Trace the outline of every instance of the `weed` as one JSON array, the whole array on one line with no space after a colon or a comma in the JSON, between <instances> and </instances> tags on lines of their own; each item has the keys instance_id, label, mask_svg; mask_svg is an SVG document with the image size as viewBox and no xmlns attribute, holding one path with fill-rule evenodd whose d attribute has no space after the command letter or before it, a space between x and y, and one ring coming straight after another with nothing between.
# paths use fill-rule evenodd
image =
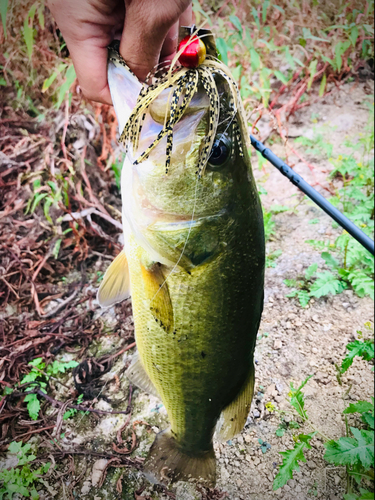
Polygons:
<instances>
[{"instance_id":1,"label":"weed","mask_svg":"<svg viewBox=\"0 0 375 500\"><path fill-rule=\"evenodd\" d=\"M374 360L374 344L373 331L371 323L366 323L365 326L366 329L371 338L363 339L363 333L360 331L356 331L359 339L352 342L347 345L347 354L342 362L341 366L336 365L337 373L337 379L341 386L342 383L341 378L344 373L351 367L356 357L360 357L369 362Z\"/></svg>"},{"instance_id":2,"label":"weed","mask_svg":"<svg viewBox=\"0 0 375 500\"><path fill-rule=\"evenodd\" d=\"M271 446L268 442L264 441L261 439L258 440L258 441L261 447L261 450L263 454L267 453L271 448Z\"/></svg>"},{"instance_id":3,"label":"weed","mask_svg":"<svg viewBox=\"0 0 375 500\"><path fill-rule=\"evenodd\" d=\"M307 492L311 495L315 497L319 496L318 495L318 486L316 482L314 482L313 488L312 488Z\"/></svg>"},{"instance_id":4,"label":"weed","mask_svg":"<svg viewBox=\"0 0 375 500\"><path fill-rule=\"evenodd\" d=\"M197 0L193 4L196 15L200 22L205 18L222 35L216 40L220 56L224 63L230 65L234 76L239 83L242 97L246 103L252 100L261 101L265 109L270 105L271 95L275 89L300 89L300 104L307 100L315 82L320 80L319 96L326 94L328 84L335 76L349 74L360 60L373 58L373 29L372 24L374 9L373 3L357 8L345 2L331 13L329 8L322 9L315 0L306 1L302 7L298 2L281 2L254 0L251 4L244 2L232 8L232 15L216 18L208 6L205 13ZM310 27L302 27L300 21L301 9L310 20ZM297 41L294 45L284 42L292 37Z\"/></svg>"},{"instance_id":5,"label":"weed","mask_svg":"<svg viewBox=\"0 0 375 500\"><path fill-rule=\"evenodd\" d=\"M349 287L360 297L370 296L374 300L374 257L347 233L343 232L333 243L325 241L310 240L307 242L322 252L321 256L329 270L318 272L319 265L315 264L308 269L304 278L297 280L286 280L285 284L293 289L288 298L297 297L302 307L306 307L312 297L317 298L339 294ZM331 198L331 202L342 210L344 214L360 226L369 236L373 236L374 224L374 160L371 154L374 147L374 135L373 112L372 108L370 120L365 134L355 144L347 142L346 146L352 148L352 154L348 156L340 156L335 160L330 160L335 167L331 174L331 178L338 179L342 186L337 189L335 196ZM330 151L322 140L314 141L304 140L305 146L310 142L320 150ZM361 162L356 159L357 155L361 155Z\"/></svg>"},{"instance_id":6,"label":"weed","mask_svg":"<svg viewBox=\"0 0 375 500\"><path fill-rule=\"evenodd\" d=\"M37 358L30 362L31 371L27 375L23 377L20 383L23 384L29 384L27 389L31 390L33 388L37 387L44 392L46 392L48 379L51 377L66 373L67 371L79 365L76 361L65 362L55 361L50 365L46 366L42 358ZM40 407L40 403L37 394L27 394L23 402L27 402L27 407L31 420L37 420L39 415Z\"/></svg>"},{"instance_id":7,"label":"weed","mask_svg":"<svg viewBox=\"0 0 375 500\"><path fill-rule=\"evenodd\" d=\"M343 411L346 421L347 435L337 440L331 440L327 438L310 424L314 432L308 435L302 434L294 437L295 445L293 449L282 452L283 462L274 482L274 490L281 488L293 477L293 472L300 469L299 462L307 462L304 454L304 449L311 449L311 441L318 433L325 441L326 451L324 457L327 462L338 466L346 466L348 476L348 490L344 500L357 500L369 498L373 498L373 494L361 487L364 481L373 479L374 448L374 399L370 401L359 401L355 404L351 404ZM308 423L309 418L305 408L305 400L303 389L312 377L308 377L297 389L291 382L290 403L294 410L304 422ZM355 357L365 355L365 359L374 359L374 347L370 348L368 344L362 343L362 348L358 349L349 344L348 349L350 353L350 365ZM362 422L362 427L349 427L347 415L360 414ZM285 429L282 423L276 434L281 437ZM348 356L342 362L342 370L347 370ZM360 494L355 494L353 480L357 485Z\"/></svg>"},{"instance_id":8,"label":"weed","mask_svg":"<svg viewBox=\"0 0 375 500\"><path fill-rule=\"evenodd\" d=\"M67 420L72 417L78 413L78 410L73 408L66 411L63 416L63 420ZM77 399L76 403L77 405L81 404L81 403L83 399L83 394L81 394ZM79 412L84 415L86 413L82 411L83 412Z\"/></svg>"},{"instance_id":9,"label":"weed","mask_svg":"<svg viewBox=\"0 0 375 500\"><path fill-rule=\"evenodd\" d=\"M11 500L14 494L18 494L24 497L39 500L39 495L36 489L36 483L41 482L41 476L47 473L51 466L51 463L47 463L34 471L29 464L35 460L36 456L32 454L30 444L23 445L22 442L12 442L8 449L11 454L16 455L18 462L16 466L5 470L0 470L0 498Z\"/></svg>"},{"instance_id":10,"label":"weed","mask_svg":"<svg viewBox=\"0 0 375 500\"><path fill-rule=\"evenodd\" d=\"M320 126L321 133L316 131L319 129L314 129L314 135L312 139L304 137L296 138L295 143L299 144L305 148L305 153L310 157L327 158L331 158L333 153L333 145L325 141L326 134L326 130L325 133Z\"/></svg>"},{"instance_id":11,"label":"weed","mask_svg":"<svg viewBox=\"0 0 375 500\"><path fill-rule=\"evenodd\" d=\"M116 185L119 190L121 189L121 176L122 168L125 158L124 154L119 156L121 157L116 158L116 162L112 164L111 168L114 174L115 178Z\"/></svg>"}]
</instances>

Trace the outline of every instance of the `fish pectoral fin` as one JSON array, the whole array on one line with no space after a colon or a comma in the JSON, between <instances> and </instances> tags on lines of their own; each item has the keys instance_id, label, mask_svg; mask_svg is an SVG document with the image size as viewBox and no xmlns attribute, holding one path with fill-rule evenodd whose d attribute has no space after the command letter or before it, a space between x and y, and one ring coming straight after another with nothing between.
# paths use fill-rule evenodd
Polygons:
<instances>
[{"instance_id":1,"label":"fish pectoral fin","mask_svg":"<svg viewBox=\"0 0 375 500\"><path fill-rule=\"evenodd\" d=\"M242 431L246 423L251 407L254 392L255 374L254 366L252 365L248 378L235 398L223 411L217 425L215 437L220 441L225 442L233 438Z\"/></svg>"},{"instance_id":2,"label":"fish pectoral fin","mask_svg":"<svg viewBox=\"0 0 375 500\"><path fill-rule=\"evenodd\" d=\"M133 358L132 362L130 366L125 373L130 382L148 394L150 394L160 399L161 399L155 387L142 364L140 358L139 353L136 353Z\"/></svg>"},{"instance_id":3,"label":"fish pectoral fin","mask_svg":"<svg viewBox=\"0 0 375 500\"><path fill-rule=\"evenodd\" d=\"M146 298L149 300L149 304L150 310L155 319L158 323L167 333L171 333L174 324L173 311L171 300L167 283L160 263L154 263L151 267L147 268L141 264L141 268Z\"/></svg>"},{"instance_id":4,"label":"fish pectoral fin","mask_svg":"<svg viewBox=\"0 0 375 500\"><path fill-rule=\"evenodd\" d=\"M168 485L180 481L196 482L202 485L210 487L214 487L216 482L216 461L213 447L206 452L195 455L185 453L180 448L173 434L169 429L158 434L151 448L145 463L144 474L152 483Z\"/></svg>"},{"instance_id":5,"label":"fish pectoral fin","mask_svg":"<svg viewBox=\"0 0 375 500\"><path fill-rule=\"evenodd\" d=\"M115 259L107 270L97 294L97 300L102 307L109 307L130 297L130 281L128 263L127 258L123 250Z\"/></svg>"}]
</instances>

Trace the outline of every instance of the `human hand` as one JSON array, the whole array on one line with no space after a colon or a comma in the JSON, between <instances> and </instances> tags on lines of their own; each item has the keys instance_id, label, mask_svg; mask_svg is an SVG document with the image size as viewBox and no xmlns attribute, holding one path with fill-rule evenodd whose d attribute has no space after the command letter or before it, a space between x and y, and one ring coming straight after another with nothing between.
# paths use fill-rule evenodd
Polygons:
<instances>
[{"instance_id":1,"label":"human hand","mask_svg":"<svg viewBox=\"0 0 375 500\"><path fill-rule=\"evenodd\" d=\"M159 62L173 58L177 49L179 25L188 26L192 24L191 0L48 0L48 5L64 37L71 55L82 91L87 98L109 104L112 103L107 80L107 47L117 34L121 36L120 53L137 77L143 82L147 75Z\"/></svg>"}]
</instances>

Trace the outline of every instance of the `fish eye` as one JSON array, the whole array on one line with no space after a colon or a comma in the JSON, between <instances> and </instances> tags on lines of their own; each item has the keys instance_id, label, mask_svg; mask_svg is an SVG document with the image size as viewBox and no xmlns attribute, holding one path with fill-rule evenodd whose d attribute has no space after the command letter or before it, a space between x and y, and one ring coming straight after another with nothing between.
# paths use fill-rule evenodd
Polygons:
<instances>
[{"instance_id":1,"label":"fish eye","mask_svg":"<svg viewBox=\"0 0 375 500\"><path fill-rule=\"evenodd\" d=\"M231 141L227 135L223 134L216 139L212 149L211 155L209 160L209 164L214 167L218 167L223 166L231 155L232 146Z\"/></svg>"}]
</instances>

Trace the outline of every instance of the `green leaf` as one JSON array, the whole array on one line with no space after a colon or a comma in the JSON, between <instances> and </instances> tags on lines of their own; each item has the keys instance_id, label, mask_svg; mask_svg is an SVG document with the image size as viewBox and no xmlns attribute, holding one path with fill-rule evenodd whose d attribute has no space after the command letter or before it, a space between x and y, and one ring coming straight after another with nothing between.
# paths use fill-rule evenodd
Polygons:
<instances>
[{"instance_id":1,"label":"green leaf","mask_svg":"<svg viewBox=\"0 0 375 500\"><path fill-rule=\"evenodd\" d=\"M369 412L367 413L363 413L361 417L363 422L371 429L374 430L375 428L375 417L373 412Z\"/></svg>"},{"instance_id":2,"label":"green leaf","mask_svg":"<svg viewBox=\"0 0 375 500\"><path fill-rule=\"evenodd\" d=\"M335 269L339 267L339 262L328 252L323 252L321 255L321 256L328 266Z\"/></svg>"},{"instance_id":3,"label":"green leaf","mask_svg":"<svg viewBox=\"0 0 375 500\"><path fill-rule=\"evenodd\" d=\"M309 292L308 292L305 290L299 290L297 295L301 306L304 308L306 308L309 303L311 299Z\"/></svg>"},{"instance_id":4,"label":"green leaf","mask_svg":"<svg viewBox=\"0 0 375 500\"><path fill-rule=\"evenodd\" d=\"M363 297L367 295L371 297L374 301L374 282L373 278L369 276L364 272L360 270L355 270L347 273L346 278L352 286L355 292L359 297Z\"/></svg>"},{"instance_id":5,"label":"green leaf","mask_svg":"<svg viewBox=\"0 0 375 500\"><path fill-rule=\"evenodd\" d=\"M285 85L288 84L289 80L285 75L278 70L274 70L274 73L275 75L278 79L280 81Z\"/></svg>"},{"instance_id":6,"label":"green leaf","mask_svg":"<svg viewBox=\"0 0 375 500\"><path fill-rule=\"evenodd\" d=\"M342 293L346 287L344 283L339 280L330 272L326 271L326 272L317 274L318 279L314 283L311 288L310 295L314 297L319 298L330 294L335 295Z\"/></svg>"},{"instance_id":7,"label":"green leaf","mask_svg":"<svg viewBox=\"0 0 375 500\"><path fill-rule=\"evenodd\" d=\"M45 24L44 11L45 7L43 3L39 5L38 12L38 19L40 27L44 30L45 28Z\"/></svg>"},{"instance_id":8,"label":"green leaf","mask_svg":"<svg viewBox=\"0 0 375 500\"><path fill-rule=\"evenodd\" d=\"M354 438L346 437L341 438L337 441L330 441L325 444L326 449L326 453L324 457L327 462L337 465L362 465L365 469L369 469L373 466L374 460L374 433L371 431L360 430L352 426L351 431L353 434Z\"/></svg>"},{"instance_id":9,"label":"green leaf","mask_svg":"<svg viewBox=\"0 0 375 500\"><path fill-rule=\"evenodd\" d=\"M262 20L263 24L265 24L267 19L267 14L270 3L270 0L266 0L263 2L262 11Z\"/></svg>"},{"instance_id":10,"label":"green leaf","mask_svg":"<svg viewBox=\"0 0 375 500\"><path fill-rule=\"evenodd\" d=\"M291 279L285 279L284 282L285 285L289 287L297 287L297 280Z\"/></svg>"},{"instance_id":11,"label":"green leaf","mask_svg":"<svg viewBox=\"0 0 375 500\"><path fill-rule=\"evenodd\" d=\"M40 375L36 370L32 370L31 372L22 378L21 383L22 384L27 384L35 381Z\"/></svg>"},{"instance_id":12,"label":"green leaf","mask_svg":"<svg viewBox=\"0 0 375 500\"><path fill-rule=\"evenodd\" d=\"M39 500L40 497L38 493L35 489L34 487L30 492L32 500Z\"/></svg>"},{"instance_id":13,"label":"green leaf","mask_svg":"<svg viewBox=\"0 0 375 500\"><path fill-rule=\"evenodd\" d=\"M36 367L40 369L44 369L45 368L45 364L43 362L43 358L41 357L39 358L37 358L28 363L29 367L30 366Z\"/></svg>"},{"instance_id":14,"label":"green leaf","mask_svg":"<svg viewBox=\"0 0 375 500\"><path fill-rule=\"evenodd\" d=\"M351 44L350 40L345 42L339 42L335 47L336 60L336 64L339 72L342 68L342 57L348 48L349 48Z\"/></svg>"},{"instance_id":15,"label":"green leaf","mask_svg":"<svg viewBox=\"0 0 375 500\"><path fill-rule=\"evenodd\" d=\"M40 202L48 196L48 193L38 193L40 194L36 195L34 201L30 210L30 213L33 214Z\"/></svg>"},{"instance_id":16,"label":"green leaf","mask_svg":"<svg viewBox=\"0 0 375 500\"><path fill-rule=\"evenodd\" d=\"M307 281L311 279L316 273L318 269L318 265L317 263L313 263L306 271L305 274L305 278Z\"/></svg>"},{"instance_id":17,"label":"green leaf","mask_svg":"<svg viewBox=\"0 0 375 500\"><path fill-rule=\"evenodd\" d=\"M346 414L365 413L370 411L374 411L374 404L371 403L366 401L358 401L360 402L354 404L350 404L348 408L345 409L343 413Z\"/></svg>"},{"instance_id":18,"label":"green leaf","mask_svg":"<svg viewBox=\"0 0 375 500\"><path fill-rule=\"evenodd\" d=\"M357 340L348 344L347 347L348 352L342 363L341 372L344 373L349 369L353 362L356 356L362 357L367 361L371 361L374 357L374 342L369 340L363 341Z\"/></svg>"},{"instance_id":19,"label":"green leaf","mask_svg":"<svg viewBox=\"0 0 375 500\"><path fill-rule=\"evenodd\" d=\"M281 437L283 437L285 434L285 429L281 428L278 428L276 431L276 436Z\"/></svg>"},{"instance_id":20,"label":"green leaf","mask_svg":"<svg viewBox=\"0 0 375 500\"><path fill-rule=\"evenodd\" d=\"M59 73L56 70L52 75L43 82L42 91L42 93L46 92L48 89L50 87L57 77Z\"/></svg>"},{"instance_id":21,"label":"green leaf","mask_svg":"<svg viewBox=\"0 0 375 500\"><path fill-rule=\"evenodd\" d=\"M375 499L374 492L370 492L361 488L360 490L361 494L361 495L359 498L359 500L373 500Z\"/></svg>"},{"instance_id":22,"label":"green leaf","mask_svg":"<svg viewBox=\"0 0 375 500\"><path fill-rule=\"evenodd\" d=\"M219 53L219 57L224 64L228 65L228 53L229 49L226 42L223 38L218 37L216 40L216 45Z\"/></svg>"},{"instance_id":23,"label":"green leaf","mask_svg":"<svg viewBox=\"0 0 375 500\"><path fill-rule=\"evenodd\" d=\"M283 457L283 462L280 468L279 472L274 481L273 490L275 491L285 486L290 479L293 479L293 472L296 471L298 472L300 469L298 462L307 462L303 452L304 449L310 449L311 447L309 443L312 438L315 434L310 434L312 435L306 436L302 435L298 437L301 438L299 442L297 442L294 448L285 452L279 452Z\"/></svg>"},{"instance_id":24,"label":"green leaf","mask_svg":"<svg viewBox=\"0 0 375 500\"><path fill-rule=\"evenodd\" d=\"M308 83L308 90L310 90L312 86L314 80L315 74L316 76L318 60L316 59L310 63L309 69L310 77Z\"/></svg>"},{"instance_id":25,"label":"green leaf","mask_svg":"<svg viewBox=\"0 0 375 500\"><path fill-rule=\"evenodd\" d=\"M0 13L2 21L4 33L5 38L7 38L6 21L8 6L8 0L0 0Z\"/></svg>"},{"instance_id":26,"label":"green leaf","mask_svg":"<svg viewBox=\"0 0 375 500\"><path fill-rule=\"evenodd\" d=\"M76 367L80 364L79 363L73 360L72 361L66 362L54 361L53 364L48 366L47 370L47 374L50 375L56 375L59 373L66 373L66 371Z\"/></svg>"},{"instance_id":27,"label":"green leaf","mask_svg":"<svg viewBox=\"0 0 375 500\"><path fill-rule=\"evenodd\" d=\"M232 15L232 16L229 17L231 23L235 26L242 36L243 32L243 30L241 22L237 16Z\"/></svg>"},{"instance_id":28,"label":"green leaf","mask_svg":"<svg viewBox=\"0 0 375 500\"><path fill-rule=\"evenodd\" d=\"M35 3L30 9L26 17L24 22L23 33L29 59L30 61L31 59L34 42L34 34L33 21L35 14L37 5Z\"/></svg>"},{"instance_id":29,"label":"green leaf","mask_svg":"<svg viewBox=\"0 0 375 500\"><path fill-rule=\"evenodd\" d=\"M66 73L65 77L65 81L61 87L56 105L57 108L61 108L60 107L65 98L67 93L74 82L76 78L76 73L73 65L70 65L67 70Z\"/></svg>"},{"instance_id":30,"label":"green leaf","mask_svg":"<svg viewBox=\"0 0 375 500\"><path fill-rule=\"evenodd\" d=\"M327 77L325 73L324 73L323 77L321 81L319 92L319 97L323 97L326 89L327 79Z\"/></svg>"},{"instance_id":31,"label":"green leaf","mask_svg":"<svg viewBox=\"0 0 375 500\"><path fill-rule=\"evenodd\" d=\"M59 254L61 248L62 240L60 237L56 242L54 246L54 248L52 254L57 261Z\"/></svg>"},{"instance_id":32,"label":"green leaf","mask_svg":"<svg viewBox=\"0 0 375 500\"><path fill-rule=\"evenodd\" d=\"M282 205L273 205L270 207L270 211L276 215L277 214L283 213L289 211L290 209L290 207Z\"/></svg>"},{"instance_id":33,"label":"green leaf","mask_svg":"<svg viewBox=\"0 0 375 500\"><path fill-rule=\"evenodd\" d=\"M17 454L21 451L22 447L22 442L13 442L9 445L8 449L11 454Z\"/></svg>"},{"instance_id":34,"label":"green leaf","mask_svg":"<svg viewBox=\"0 0 375 500\"><path fill-rule=\"evenodd\" d=\"M349 33L349 38L353 46L354 47L355 47L359 36L359 30L357 26L354 26L351 30L350 35Z\"/></svg>"},{"instance_id":35,"label":"green leaf","mask_svg":"<svg viewBox=\"0 0 375 500\"><path fill-rule=\"evenodd\" d=\"M308 420L308 416L304 409L305 402L304 397L302 390L313 376L311 375L305 379L297 389L294 388L294 384L292 382L290 387L291 389L289 396L290 398L290 404L294 407L297 412L304 420Z\"/></svg>"},{"instance_id":36,"label":"green leaf","mask_svg":"<svg viewBox=\"0 0 375 500\"><path fill-rule=\"evenodd\" d=\"M27 407L30 416L32 420L37 420L39 415L40 407L41 406L36 394L28 394L23 401L28 402Z\"/></svg>"},{"instance_id":37,"label":"green leaf","mask_svg":"<svg viewBox=\"0 0 375 500\"><path fill-rule=\"evenodd\" d=\"M252 13L252 14L254 18L256 25L259 31L260 31L261 27L260 26L260 21L257 10L253 6Z\"/></svg>"},{"instance_id":38,"label":"green leaf","mask_svg":"<svg viewBox=\"0 0 375 500\"><path fill-rule=\"evenodd\" d=\"M253 48L251 48L250 51L250 56L252 69L254 72L258 70L261 66L261 60L259 55L257 51Z\"/></svg>"}]
</instances>

